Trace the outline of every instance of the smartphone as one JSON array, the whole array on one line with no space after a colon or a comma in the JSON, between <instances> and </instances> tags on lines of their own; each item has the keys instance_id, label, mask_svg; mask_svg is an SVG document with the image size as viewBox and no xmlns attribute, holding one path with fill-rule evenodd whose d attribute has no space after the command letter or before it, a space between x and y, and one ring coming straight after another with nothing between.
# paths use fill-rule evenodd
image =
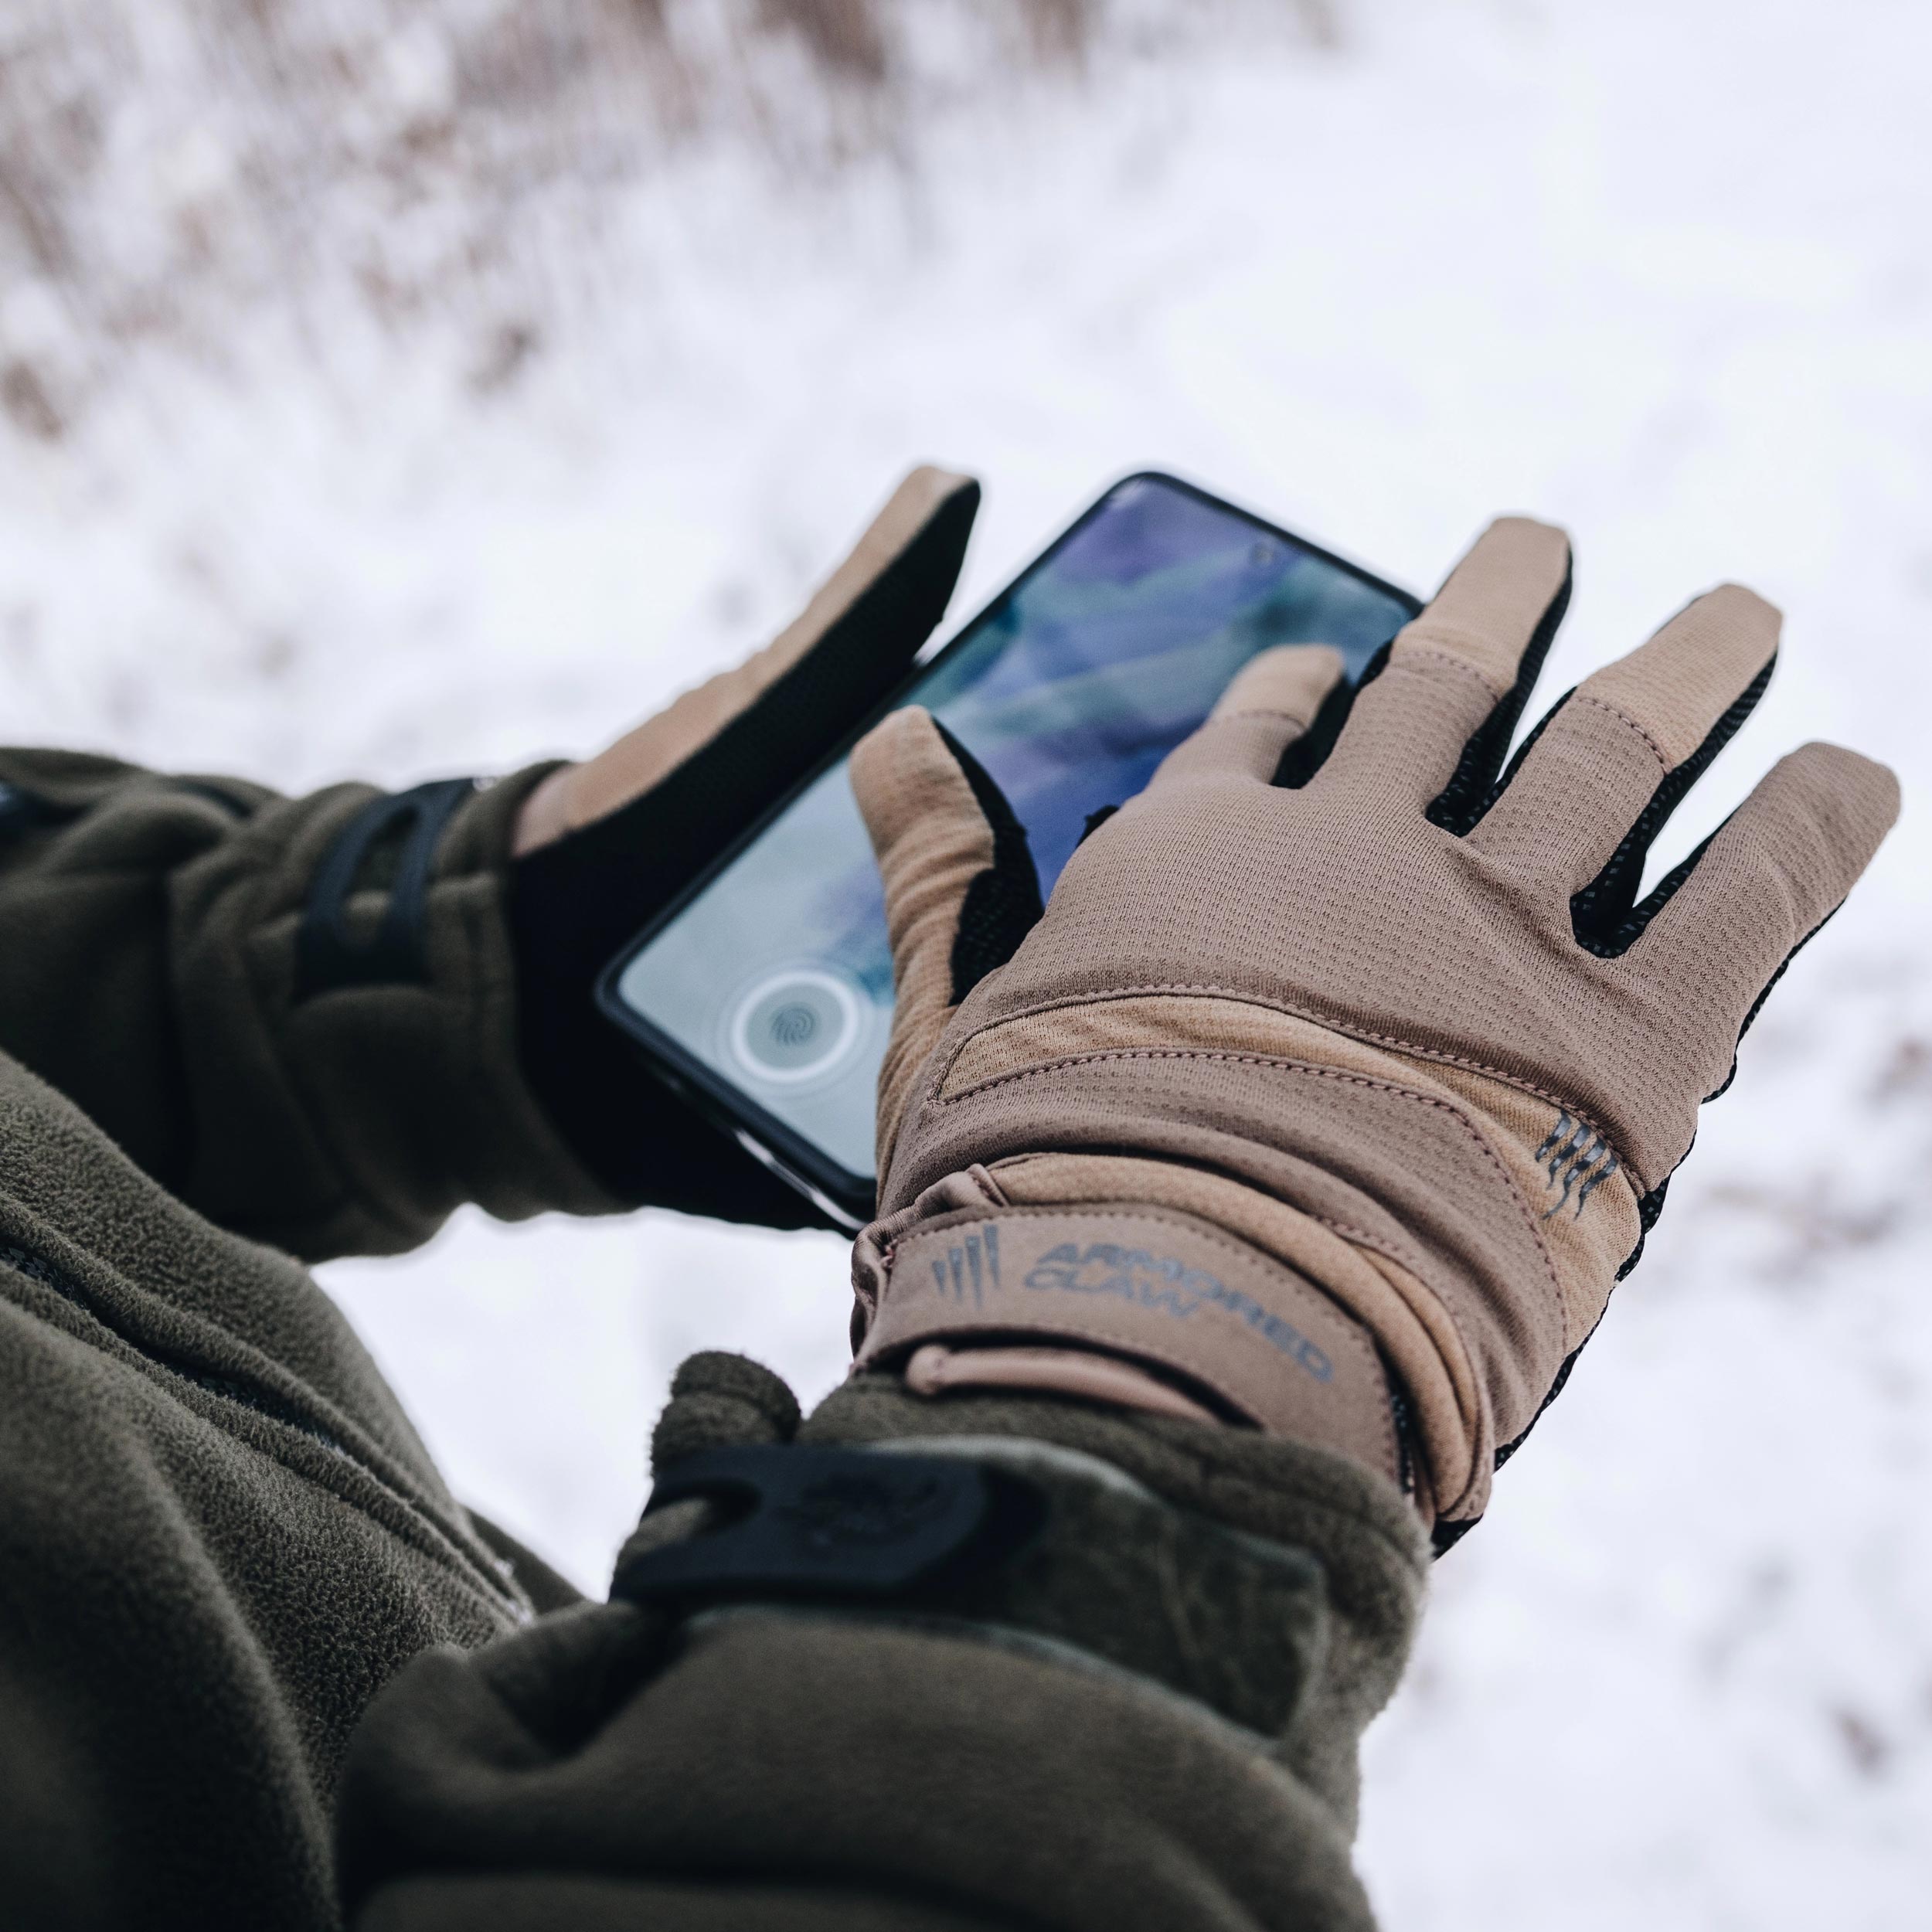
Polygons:
<instances>
[{"instance_id":1,"label":"smartphone","mask_svg":"<svg viewBox=\"0 0 1932 1932\"><path fill-rule=\"evenodd\" d=\"M1049 893L1093 812L1140 791L1164 755L1196 728L1244 662L1274 644L1318 641L1340 649L1351 675L1418 610L1420 600L1374 575L1175 478L1143 472L1116 484L910 677L880 712L914 702L927 707L985 765L1026 827L1043 894ZM861 1226L872 1213L875 1083L891 1025L894 987L879 876L848 779L846 755L862 727L611 964L598 989L602 1009L638 1043L654 1068L842 1227Z\"/></svg>"}]
</instances>

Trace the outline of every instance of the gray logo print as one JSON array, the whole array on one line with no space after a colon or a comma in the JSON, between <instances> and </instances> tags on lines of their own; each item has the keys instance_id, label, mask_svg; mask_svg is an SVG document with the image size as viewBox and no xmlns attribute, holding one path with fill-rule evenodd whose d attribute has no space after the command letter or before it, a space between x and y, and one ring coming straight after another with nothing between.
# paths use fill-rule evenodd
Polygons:
<instances>
[{"instance_id":1,"label":"gray logo print","mask_svg":"<svg viewBox=\"0 0 1932 1932\"><path fill-rule=\"evenodd\" d=\"M961 1304L969 1292L976 1308L983 1305L984 1285L988 1280L995 1288L1001 1287L998 1226L988 1224L980 1232L965 1235L961 1243L951 1247L945 1260L934 1259L931 1264L938 1294Z\"/></svg>"},{"instance_id":2,"label":"gray logo print","mask_svg":"<svg viewBox=\"0 0 1932 1932\"><path fill-rule=\"evenodd\" d=\"M1575 1198L1573 1219L1580 1217L1587 1199L1600 1183L1617 1171L1619 1163L1614 1152L1594 1129L1560 1111L1556 1123L1532 1158L1545 1167L1547 1190L1561 1189L1557 1199L1540 1218L1548 1221Z\"/></svg>"},{"instance_id":3,"label":"gray logo print","mask_svg":"<svg viewBox=\"0 0 1932 1932\"><path fill-rule=\"evenodd\" d=\"M1114 1297L1175 1320L1187 1320L1204 1305L1216 1306L1234 1317L1325 1384L1333 1378L1333 1363L1322 1350L1286 1320L1212 1274L1174 1257L1105 1242L1082 1245L1063 1241L1040 1257L1024 1279L1027 1289Z\"/></svg>"}]
</instances>

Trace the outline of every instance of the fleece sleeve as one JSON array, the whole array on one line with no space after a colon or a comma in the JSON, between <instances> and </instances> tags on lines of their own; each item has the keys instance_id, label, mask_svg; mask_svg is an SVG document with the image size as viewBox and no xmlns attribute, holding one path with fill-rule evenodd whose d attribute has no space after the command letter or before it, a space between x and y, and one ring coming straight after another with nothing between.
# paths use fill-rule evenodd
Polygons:
<instances>
[{"instance_id":1,"label":"fleece sleeve","mask_svg":"<svg viewBox=\"0 0 1932 1932\"><path fill-rule=\"evenodd\" d=\"M105 758L57 751L0 750L0 1046L68 1095L152 1175L215 1222L307 1257L403 1250L422 1241L462 1202L514 1219L549 1208L590 1213L614 1206L560 1136L529 1090L519 1063L515 976L506 908L507 845L517 807L547 767L486 787L457 779L391 795L352 784L291 799L241 781L162 777Z\"/></svg>"},{"instance_id":2,"label":"fleece sleeve","mask_svg":"<svg viewBox=\"0 0 1932 1932\"><path fill-rule=\"evenodd\" d=\"M816 1927L940 1932L1021 1925L1070 1932L1369 1932L1373 1914L1351 1865L1359 1735L1400 1677L1421 1594L1421 1536L1393 1485L1325 1451L1187 1422L1121 1417L1051 1400L971 1398L928 1403L862 1377L802 1425L781 1384L740 1358L704 1355L685 1365L653 1448L660 1481L716 1451L792 1459L787 1512L819 1549L840 1538L872 1552L907 1521L931 1520L957 1461L1030 1498L1032 1529L1004 1555L944 1564L912 1593L778 1594L728 1587L668 1602L637 1585L713 1535L742 1539L743 1510L679 1499L648 1511L620 1560L613 1601L577 1607L474 1655L444 1650L416 1659L376 1699L351 1746L338 1821L344 1905L355 1932L573 1925L621 1932L801 1932ZM871 1467L903 1471L883 1501L868 1495Z\"/></svg>"}]
</instances>

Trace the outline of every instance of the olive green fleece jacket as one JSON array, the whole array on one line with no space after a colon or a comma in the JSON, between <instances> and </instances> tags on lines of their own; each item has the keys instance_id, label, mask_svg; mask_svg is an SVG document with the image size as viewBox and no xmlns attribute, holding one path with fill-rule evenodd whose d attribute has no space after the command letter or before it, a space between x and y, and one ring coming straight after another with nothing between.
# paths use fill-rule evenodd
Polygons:
<instances>
[{"instance_id":1,"label":"olive green fleece jacket","mask_svg":"<svg viewBox=\"0 0 1932 1932\"><path fill-rule=\"evenodd\" d=\"M454 1500L364 1349L296 1259L406 1249L470 1200L500 1216L611 1209L524 1086L504 900L509 825L536 774L461 797L436 845L416 971L327 984L304 981L300 935L324 859L374 793L346 786L293 801L236 781L162 779L100 758L0 751L0 1921L12 1926L811 1927L1366 1927L1369 1913L1349 1867L1358 1736L1398 1678L1420 1596L1420 1537L1393 1488L1334 1457L1240 1434L1038 1400L923 1401L872 1378L851 1384L804 1423L781 1383L736 1358L697 1357L682 1373L654 1448L661 1472L701 1449L753 1442L929 1446L1026 1469L1051 1509L1029 1568L962 1581L957 1601L910 1611L732 1604L690 1617L625 1602L591 1604ZM351 937L379 933L396 884L378 851L346 901ZM706 1532L704 1504L646 1517L631 1550Z\"/></svg>"}]
</instances>

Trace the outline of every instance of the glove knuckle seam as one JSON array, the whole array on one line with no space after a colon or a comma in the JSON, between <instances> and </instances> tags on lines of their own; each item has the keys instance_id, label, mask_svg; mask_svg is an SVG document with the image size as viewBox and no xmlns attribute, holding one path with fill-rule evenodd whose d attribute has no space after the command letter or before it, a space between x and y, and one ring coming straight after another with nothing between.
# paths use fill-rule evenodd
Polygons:
<instances>
[{"instance_id":1,"label":"glove knuckle seam","mask_svg":"<svg viewBox=\"0 0 1932 1932\"><path fill-rule=\"evenodd\" d=\"M1619 705L1581 689L1571 695L1570 702L1590 706L1624 725L1646 745L1658 762L1662 776L1668 776L1675 767L1648 729Z\"/></svg>"},{"instance_id":2,"label":"glove knuckle seam","mask_svg":"<svg viewBox=\"0 0 1932 1932\"><path fill-rule=\"evenodd\" d=\"M1073 1066L1107 1062L1179 1060L1280 1067L1284 1070L1389 1094L1447 1114L1473 1141L1495 1172L1517 1210L1540 1258L1561 1319L1562 1287L1546 1238L1514 1177L1482 1131L1453 1103L1395 1083L1282 1056L1192 1048L1105 1049L1060 1058L992 1077L938 1100L939 1106L949 1107L1000 1087ZM1451 1304L1444 1303L1452 1324L1461 1333ZM1433 1270L1417 1267L1414 1271L1424 1274Z\"/></svg>"},{"instance_id":3,"label":"glove knuckle seam","mask_svg":"<svg viewBox=\"0 0 1932 1932\"><path fill-rule=\"evenodd\" d=\"M1206 721L1209 726L1253 719L1281 720L1306 730L1309 719L1301 713L1281 707L1262 706L1250 706L1237 709L1222 713Z\"/></svg>"},{"instance_id":4,"label":"glove knuckle seam","mask_svg":"<svg viewBox=\"0 0 1932 1932\"><path fill-rule=\"evenodd\" d=\"M1447 649L1413 642L1405 645L1399 655L1392 657L1389 668L1391 672L1420 671L1423 667L1417 661L1426 659L1449 668L1471 679L1488 696L1492 702L1499 702L1506 693L1498 689L1489 677L1475 664Z\"/></svg>"},{"instance_id":5,"label":"glove knuckle seam","mask_svg":"<svg viewBox=\"0 0 1932 1932\"><path fill-rule=\"evenodd\" d=\"M1607 1134L1600 1120L1568 1097L1485 1060L1430 1047L1402 1035L1383 1033L1285 998L1256 997L1253 992L1212 981L1162 981L1128 985L1100 993L1081 992L1046 999L985 1021L952 1046L927 1095L928 1100L939 1100L939 1084L972 1038L996 1026L1070 1006L1083 1006L1144 995L1200 995L1220 997L1260 1005L1308 1020L1345 1036L1484 1075L1513 1089L1564 1109L1600 1134L1617 1154L1626 1172L1648 1191L1651 1184L1643 1168L1626 1156L1621 1138Z\"/></svg>"}]
</instances>

